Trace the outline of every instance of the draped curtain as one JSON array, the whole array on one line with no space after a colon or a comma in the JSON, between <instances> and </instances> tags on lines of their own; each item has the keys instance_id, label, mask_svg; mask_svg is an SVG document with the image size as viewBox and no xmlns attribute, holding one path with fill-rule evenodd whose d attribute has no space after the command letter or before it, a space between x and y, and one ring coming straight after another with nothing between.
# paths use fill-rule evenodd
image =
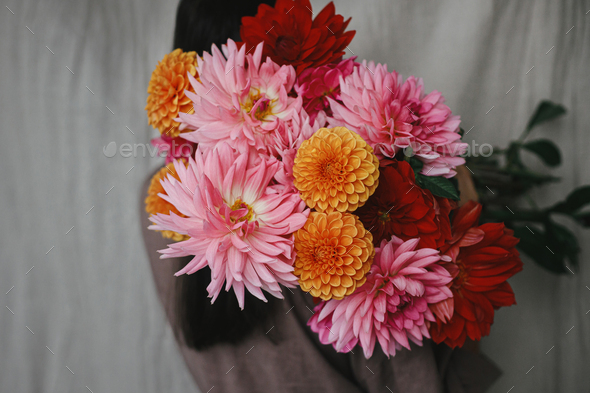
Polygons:
<instances>
[{"instance_id":1,"label":"draped curtain","mask_svg":"<svg viewBox=\"0 0 590 393\"><path fill-rule=\"evenodd\" d=\"M198 391L185 367L156 295L142 239L139 217L142 181L163 162L144 146L156 132L147 126L144 109L147 83L154 65L171 47L177 0L76 0L0 0L0 299L0 392L177 392ZM405 75L423 76L427 90L441 90L455 114L461 114L467 142L502 146L520 134L537 103L546 98L567 106L568 116L535 130L535 135L553 140L563 149L563 165L555 171L564 181L535 190L535 198L542 207L563 198L567 190L590 182L590 157L585 151L590 145L590 77L590 1L483 1L337 0L337 12L353 18L350 27L358 31L348 54L381 62ZM558 278L537 267L525 257L525 270L511 281L519 305L498 311L491 336L482 341L481 349L505 371L503 377L493 386L492 392L521 392L588 391L590 376L585 370L590 362L590 268L590 233L564 222L579 236L582 252L580 269ZM327 2L312 1L316 12Z\"/></svg>"}]
</instances>

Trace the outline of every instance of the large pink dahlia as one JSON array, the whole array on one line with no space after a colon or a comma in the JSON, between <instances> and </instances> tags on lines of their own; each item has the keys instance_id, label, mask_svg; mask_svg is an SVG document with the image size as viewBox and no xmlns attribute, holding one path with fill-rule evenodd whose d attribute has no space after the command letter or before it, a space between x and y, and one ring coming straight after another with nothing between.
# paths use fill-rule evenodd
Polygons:
<instances>
[{"instance_id":1,"label":"large pink dahlia","mask_svg":"<svg viewBox=\"0 0 590 393\"><path fill-rule=\"evenodd\" d=\"M461 143L459 131L460 117L451 115L451 111L444 103L444 98L438 90L425 95L422 80L411 76L405 82L397 72L388 72L386 65L362 62L362 65L355 68L352 74L340 81L341 103L329 98L333 115L329 120L330 126L344 126L355 131L373 147L379 158L392 157L401 149L412 147L414 153L424 164L422 173L429 176L440 176L451 177L456 174L454 168L464 163L464 159L460 156L467 148L467 144Z\"/></svg>"},{"instance_id":2,"label":"large pink dahlia","mask_svg":"<svg viewBox=\"0 0 590 393\"><path fill-rule=\"evenodd\" d=\"M282 299L280 284L292 287L297 286L297 279L293 274L294 248L293 233L305 224L309 211L296 193L277 192L270 186L271 180L278 170L278 163L261 160L255 166L248 166L250 153L236 153L227 143L222 143L205 153L199 148L186 169L182 163L175 161L174 166L180 182L170 175L161 182L167 194L159 195L173 204L184 217L172 213L168 215L158 214L150 218L154 224L149 229L168 230L190 236L189 240L171 244L161 252L164 258L191 255L195 257L176 275L193 273L208 265L212 271L211 282L207 289L213 302L220 292L225 281L225 291L234 288L240 307L244 307L244 288L260 299L266 300L262 290Z\"/></svg>"},{"instance_id":3,"label":"large pink dahlia","mask_svg":"<svg viewBox=\"0 0 590 393\"><path fill-rule=\"evenodd\" d=\"M428 306L453 296L447 284L452 281L451 274L438 263L443 258L437 250L426 248L416 250L419 239L412 239L405 242L394 236L389 242L383 240L380 248L377 248L375 258L365 284L343 300L332 300L320 303L315 309L315 313L308 323L313 331L318 333L322 344L332 344L338 352L349 352L359 341L367 359L372 355L376 342L380 344L383 351L387 356L394 356L396 351L403 347L410 349L409 340L421 346L423 337L430 337L428 330L429 323L436 320Z\"/></svg>"},{"instance_id":4,"label":"large pink dahlia","mask_svg":"<svg viewBox=\"0 0 590 393\"><path fill-rule=\"evenodd\" d=\"M222 49L224 54L213 44L211 54L205 53L198 60L197 70L199 79L188 76L196 93L185 92L194 104L194 114L179 113L180 129L188 128L195 131L183 133L185 139L198 143L207 149L222 141L230 142L239 152L244 152L252 148L266 153L266 144L273 139L274 131L284 123L289 122L301 109L301 99L288 96L295 82L296 75L293 66L279 66L268 58L262 63L263 42L252 53L246 54L245 44L239 49L231 38Z\"/></svg>"}]
</instances>

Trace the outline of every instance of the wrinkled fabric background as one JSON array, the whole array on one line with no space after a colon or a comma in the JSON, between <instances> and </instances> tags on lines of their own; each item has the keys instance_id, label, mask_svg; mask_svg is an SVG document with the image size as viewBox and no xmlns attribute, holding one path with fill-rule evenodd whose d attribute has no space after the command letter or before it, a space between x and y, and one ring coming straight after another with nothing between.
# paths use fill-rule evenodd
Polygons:
<instances>
[{"instance_id":1,"label":"wrinkled fabric background","mask_svg":"<svg viewBox=\"0 0 590 393\"><path fill-rule=\"evenodd\" d=\"M197 391L182 360L157 298L141 236L139 205L141 183L162 163L137 146L135 158L123 158L117 149L123 144L146 144L157 132L148 127L144 109L149 74L159 59L170 50L177 1L0 0L0 392L178 392ZM452 111L462 116L467 141L503 145L520 134L538 101L547 98L565 105L569 111L565 118L536 130L534 136L552 139L562 147L564 164L555 172L564 182L539 189L535 196L540 205L548 205L565 196L565 191L590 182L589 130L590 118L590 1L484 1L337 0L337 12L353 18L350 26L358 32L349 49L357 56L385 63L405 75L423 76L427 90L442 90ZM482 341L482 349L505 371L492 392L520 392L589 391L590 375L585 371L590 363L590 267L590 234L568 224L579 236L582 252L580 270L557 278L525 260L525 271L511 280L519 305L498 312L491 336ZM114 158L104 148L113 142L117 145ZM316 12L327 2L313 1Z\"/></svg>"}]
</instances>

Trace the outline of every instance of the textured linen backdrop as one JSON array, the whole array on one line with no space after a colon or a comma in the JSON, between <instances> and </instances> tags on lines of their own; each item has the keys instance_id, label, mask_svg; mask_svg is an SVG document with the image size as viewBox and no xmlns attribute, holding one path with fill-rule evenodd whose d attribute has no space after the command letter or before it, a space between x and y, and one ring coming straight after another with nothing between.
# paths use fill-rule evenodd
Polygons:
<instances>
[{"instance_id":1,"label":"textured linen backdrop","mask_svg":"<svg viewBox=\"0 0 590 393\"><path fill-rule=\"evenodd\" d=\"M147 143L157 132L148 127L143 109L149 76L157 61L170 50L177 1L136 0L116 1L1 0L0 15L0 235L0 392L179 392L198 391L185 367L155 293L139 225L140 184L162 161L140 154L136 158L106 157L104 146ZM386 63L406 76L414 74L424 78L427 90L442 90L452 111L462 116L467 142L502 144L518 136L538 101L548 98L565 105L569 111L565 118L535 131L535 135L557 141L564 151L564 165L557 171L565 181L538 190L536 197L543 206L562 198L566 189L589 183L590 106L590 1L433 1L336 1L338 13L354 17L350 27L358 31L349 49L360 57ZM590 267L590 232L577 231L583 249L580 271L561 277L552 276L525 259L525 270L512 281L519 305L498 312L491 337L484 339L481 347L505 372L492 390L520 392L589 391ZM313 1L317 12L327 1Z\"/></svg>"}]
</instances>

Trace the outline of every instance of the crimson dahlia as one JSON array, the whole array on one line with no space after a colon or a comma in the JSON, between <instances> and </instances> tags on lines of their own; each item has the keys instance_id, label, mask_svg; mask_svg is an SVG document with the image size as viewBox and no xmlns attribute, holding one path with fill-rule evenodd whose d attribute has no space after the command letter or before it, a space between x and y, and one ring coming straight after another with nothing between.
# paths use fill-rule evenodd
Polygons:
<instances>
[{"instance_id":1,"label":"crimson dahlia","mask_svg":"<svg viewBox=\"0 0 590 393\"><path fill-rule=\"evenodd\" d=\"M430 333L436 343L443 342L451 347L462 346L468 336L471 340L480 340L482 336L488 335L494 318L494 310L504 306L516 304L512 289L506 280L522 270L522 263L515 247L519 240L513 236L513 231L505 227L503 223L489 223L478 226L482 205L470 200L456 212L452 222L453 238L441 251L446 255L450 256L453 262L448 264L448 268L455 277L451 285L452 297L430 307L436 316L436 323L431 324Z\"/></svg>"},{"instance_id":2,"label":"crimson dahlia","mask_svg":"<svg viewBox=\"0 0 590 393\"><path fill-rule=\"evenodd\" d=\"M415 238L420 238L419 248L427 247L437 249L444 245L446 240L451 240L451 231L449 217L453 204L447 199L434 197L430 191L423 189L416 185L413 169L406 161L393 161L380 169L379 186L363 207L359 208L356 213L366 227L373 234L375 246L379 246L382 240L390 241L392 234L404 240Z\"/></svg>"},{"instance_id":3,"label":"crimson dahlia","mask_svg":"<svg viewBox=\"0 0 590 393\"><path fill-rule=\"evenodd\" d=\"M309 0L294 1L290 0L277 0L274 8L264 4L259 5L257 16L242 18L241 38L247 47L247 51L264 41L263 60L268 56L279 65L291 65L295 68L298 75L309 67L316 67L340 60L345 53L345 49L355 36L355 31L345 31L351 19L346 20L340 15L335 14L335 6L331 1L314 19L311 5Z\"/></svg>"}]
</instances>

